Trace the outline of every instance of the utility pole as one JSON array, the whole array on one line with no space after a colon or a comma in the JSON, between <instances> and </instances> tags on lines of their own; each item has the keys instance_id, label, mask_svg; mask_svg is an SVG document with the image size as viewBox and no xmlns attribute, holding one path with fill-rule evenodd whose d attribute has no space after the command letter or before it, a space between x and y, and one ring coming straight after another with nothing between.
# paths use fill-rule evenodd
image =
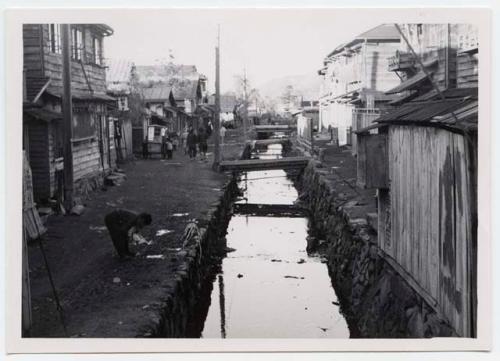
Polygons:
<instances>
[{"instance_id":1,"label":"utility pole","mask_svg":"<svg viewBox=\"0 0 500 361\"><path fill-rule=\"evenodd\" d=\"M66 210L70 210L73 206L73 149L72 145L73 129L72 99L71 88L71 65L70 28L70 24L61 24L62 46L62 81L63 85L62 102L63 126L63 132L64 146L63 150L64 160L64 206Z\"/></svg>"},{"instance_id":2,"label":"utility pole","mask_svg":"<svg viewBox=\"0 0 500 361\"><path fill-rule=\"evenodd\" d=\"M214 158L213 169L218 169L219 164L221 159L220 142L220 49L220 25L218 25L217 36L217 45L215 49L216 62L215 77L215 106L214 129L214 136L215 134L214 143Z\"/></svg>"},{"instance_id":3,"label":"utility pole","mask_svg":"<svg viewBox=\"0 0 500 361\"><path fill-rule=\"evenodd\" d=\"M244 90L244 109L243 126L244 140L246 140L247 133L248 115L248 100L247 85L246 66L244 69L244 76L243 80Z\"/></svg>"}]
</instances>

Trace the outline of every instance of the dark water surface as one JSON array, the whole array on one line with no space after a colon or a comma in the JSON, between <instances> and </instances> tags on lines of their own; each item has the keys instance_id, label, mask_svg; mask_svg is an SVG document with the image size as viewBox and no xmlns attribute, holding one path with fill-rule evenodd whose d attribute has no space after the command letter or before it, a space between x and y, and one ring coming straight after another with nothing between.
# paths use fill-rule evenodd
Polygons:
<instances>
[{"instance_id":1,"label":"dark water surface","mask_svg":"<svg viewBox=\"0 0 500 361\"><path fill-rule=\"evenodd\" d=\"M320 256L308 255L306 251L306 238L308 234L308 219L304 216L287 217L280 214L262 216L235 214L230 221L227 232L227 247L235 249L224 258L221 265L216 269L209 299L210 305L203 324L197 327L202 330L200 334L191 336L209 338L349 338L349 333L347 325L336 304L337 298L329 277L326 264L322 263ZM282 170L249 172L242 175L239 185L243 192L243 198L237 204L293 205L298 195L291 181ZM281 146L270 146L266 153L257 155L262 159L266 157L275 158L281 155Z\"/></svg>"}]
</instances>

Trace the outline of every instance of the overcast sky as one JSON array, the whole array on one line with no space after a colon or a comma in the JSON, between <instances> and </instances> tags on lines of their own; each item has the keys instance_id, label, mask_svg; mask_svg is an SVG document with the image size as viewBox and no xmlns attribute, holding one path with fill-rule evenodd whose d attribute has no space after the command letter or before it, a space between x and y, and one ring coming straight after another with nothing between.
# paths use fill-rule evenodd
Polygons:
<instances>
[{"instance_id":1,"label":"overcast sky","mask_svg":"<svg viewBox=\"0 0 500 361\"><path fill-rule=\"evenodd\" d=\"M321 67L323 58L334 48L341 43L364 31L381 23L380 18L367 16L362 22L338 9L320 10L271 10L267 9L241 10L158 10L145 13L124 12L121 16L112 18L107 23L114 28L114 35L106 39L105 48L106 58L122 58L132 60L138 65L149 65L168 60L169 49L172 49L175 63L196 65L199 71L208 76L210 89L214 87L215 73L215 51L217 24L221 25L221 92L234 89L234 74L242 74L244 66L253 86L257 86L270 80L284 76L313 73Z\"/></svg>"}]
</instances>

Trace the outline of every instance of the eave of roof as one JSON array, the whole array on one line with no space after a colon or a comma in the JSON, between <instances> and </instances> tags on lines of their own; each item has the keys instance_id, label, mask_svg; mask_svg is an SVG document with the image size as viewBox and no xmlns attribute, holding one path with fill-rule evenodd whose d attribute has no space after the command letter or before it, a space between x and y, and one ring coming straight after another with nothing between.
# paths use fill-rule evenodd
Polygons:
<instances>
[{"instance_id":1,"label":"eave of roof","mask_svg":"<svg viewBox=\"0 0 500 361\"><path fill-rule=\"evenodd\" d=\"M395 87L385 92L387 94L394 94L402 92L406 90L410 90L419 85L427 79L427 75L424 71L420 71L412 77L404 81ZM428 74L431 76L432 72Z\"/></svg>"}]
</instances>

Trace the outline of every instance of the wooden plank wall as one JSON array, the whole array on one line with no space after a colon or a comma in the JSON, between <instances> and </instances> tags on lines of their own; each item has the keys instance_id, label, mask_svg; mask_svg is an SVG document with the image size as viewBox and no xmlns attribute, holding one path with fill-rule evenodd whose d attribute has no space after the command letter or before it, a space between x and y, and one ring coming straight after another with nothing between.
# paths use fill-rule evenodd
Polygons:
<instances>
[{"instance_id":1,"label":"wooden plank wall","mask_svg":"<svg viewBox=\"0 0 500 361\"><path fill-rule=\"evenodd\" d=\"M456 83L456 48L452 47L453 36L451 27L447 24L404 24L402 28L412 47L423 62L437 58L438 62L437 66L430 67L428 70L433 71L433 79L440 88L444 89L448 80L449 87L454 87ZM406 44L402 44L403 48L406 47L405 51L409 51Z\"/></svg>"},{"instance_id":2,"label":"wooden plank wall","mask_svg":"<svg viewBox=\"0 0 500 361\"><path fill-rule=\"evenodd\" d=\"M132 123L130 119L122 119L121 123L122 125L122 138L121 142L123 154L127 158L131 157L133 154L132 132Z\"/></svg>"},{"instance_id":3,"label":"wooden plank wall","mask_svg":"<svg viewBox=\"0 0 500 361\"><path fill-rule=\"evenodd\" d=\"M378 188L383 189L388 188L388 170L387 147L387 134L367 134L359 137L359 148L360 152L357 163L358 185L361 188L371 189Z\"/></svg>"},{"instance_id":4,"label":"wooden plank wall","mask_svg":"<svg viewBox=\"0 0 500 361\"><path fill-rule=\"evenodd\" d=\"M86 140L74 142L73 147L74 176L75 181L83 178L96 172L102 169L100 161L99 143L96 138L92 138Z\"/></svg>"},{"instance_id":5,"label":"wooden plank wall","mask_svg":"<svg viewBox=\"0 0 500 361\"><path fill-rule=\"evenodd\" d=\"M470 278L473 271L470 266L472 231L470 182L469 159L466 141L463 136L435 128L424 127L396 126L390 128L389 134L390 210L391 217L390 222L386 222L391 229L389 243L383 229L378 245L384 252L397 261L402 268L407 271L435 302L435 307L448 319L459 335L471 336L471 292Z\"/></svg>"},{"instance_id":6,"label":"wooden plank wall","mask_svg":"<svg viewBox=\"0 0 500 361\"><path fill-rule=\"evenodd\" d=\"M41 45L41 25L37 24L23 24L23 65L26 70L26 78L35 77L43 77L43 69Z\"/></svg>"},{"instance_id":7,"label":"wooden plank wall","mask_svg":"<svg viewBox=\"0 0 500 361\"><path fill-rule=\"evenodd\" d=\"M83 61L85 72L93 90L100 93L106 93L105 68L106 67L91 63L89 59L92 59L92 30L88 27L84 27L84 52ZM49 28L48 24L43 24L43 47L45 75L51 78L51 88L62 90L62 58L61 54L51 53L49 45ZM81 65L78 61L71 60L72 90L86 92L89 88Z\"/></svg>"},{"instance_id":8,"label":"wooden plank wall","mask_svg":"<svg viewBox=\"0 0 500 361\"><path fill-rule=\"evenodd\" d=\"M24 123L28 125L29 148L29 156L31 169L33 180L33 192L36 200L48 199L51 195L50 190L50 174L49 163L48 144L49 140L47 123L40 121L30 121Z\"/></svg>"},{"instance_id":9,"label":"wooden plank wall","mask_svg":"<svg viewBox=\"0 0 500 361\"><path fill-rule=\"evenodd\" d=\"M460 88L474 87L478 87L478 53L474 54L462 53L457 56L457 87Z\"/></svg>"},{"instance_id":10,"label":"wooden plank wall","mask_svg":"<svg viewBox=\"0 0 500 361\"><path fill-rule=\"evenodd\" d=\"M358 154L357 143L358 141L357 136L354 132L357 130L362 129L368 126L372 125L373 120L377 119L380 115L380 111L376 108L372 109L353 109L352 116L352 129L351 152L354 156ZM375 134L378 132L374 129L373 134Z\"/></svg>"}]
</instances>

